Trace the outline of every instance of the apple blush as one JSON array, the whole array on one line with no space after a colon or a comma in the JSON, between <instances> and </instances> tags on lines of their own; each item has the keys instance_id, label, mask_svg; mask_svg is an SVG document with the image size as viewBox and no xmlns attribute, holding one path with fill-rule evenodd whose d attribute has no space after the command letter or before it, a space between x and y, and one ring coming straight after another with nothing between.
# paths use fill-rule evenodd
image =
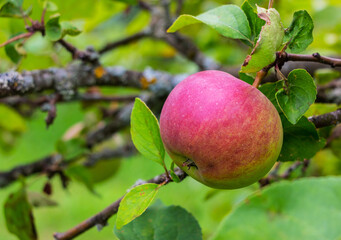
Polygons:
<instances>
[{"instance_id":1,"label":"apple blush","mask_svg":"<svg viewBox=\"0 0 341 240\"><path fill-rule=\"evenodd\" d=\"M169 95L162 109L160 120L161 137L167 151L174 162L178 166L190 176L209 187L223 189L233 189L247 186L257 181L267 174L278 158L283 143L283 133L281 121L278 112L271 102L258 89L227 73L220 71L209 70L196 73L188 77L177 85Z\"/></svg>"}]
</instances>

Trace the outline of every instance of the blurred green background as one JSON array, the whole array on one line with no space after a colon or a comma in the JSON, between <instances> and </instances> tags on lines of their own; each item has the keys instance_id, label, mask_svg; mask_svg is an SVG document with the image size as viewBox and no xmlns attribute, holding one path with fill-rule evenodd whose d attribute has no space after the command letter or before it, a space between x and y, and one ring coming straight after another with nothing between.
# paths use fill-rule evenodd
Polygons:
<instances>
[{"instance_id":1,"label":"blurred green background","mask_svg":"<svg viewBox=\"0 0 341 240\"><path fill-rule=\"evenodd\" d=\"M52 182L53 188L52 199L59 203L57 207L34 208L34 215L40 239L52 239L52 233L66 230L101 210L118 198L138 179L148 179L163 172L160 166L138 155L123 160L118 173L110 179L94 186L98 195L93 194L81 183L72 181L68 189L63 191L59 180L54 178ZM91 44L97 49L109 42L123 38L144 29L150 20L149 14L134 7L127 13L127 5L109 0L98 0L68 1L56 0L54 1L62 20L70 21L84 31L75 38L67 37L69 41L80 49L84 49ZM228 191L213 190L188 178L179 184L173 183L161 189L156 197L167 205L179 205L185 208L195 216L199 222L206 240L215 231L222 218L228 214L233 207L259 187L255 185L244 189ZM15 147L8 151L0 151L0 171L7 170L17 165L31 162L55 152L55 144L69 127L85 118L85 113L79 103L57 105L58 116L53 125L46 129L44 119L47 115L38 110L26 121L27 129L15 142ZM294 11L306 9L312 17L315 24L313 44L306 51L310 53L317 51L327 55L341 55L341 3L337 0L286 0L275 0L275 6L281 15L285 27L289 26ZM174 73L188 73L196 71L197 67L177 53L174 49L163 42L150 39L144 39L138 42L118 48L100 58L104 66L120 65L131 69L142 70L149 67ZM54 66L63 67L70 63L71 57L64 49L35 34L25 45L26 55L17 66L11 62L5 54L4 48L0 48L0 73L15 69L22 70L42 69ZM189 35L203 52L225 65L240 65L245 57L248 50L237 41L225 39L212 30L202 25L197 25L190 28L183 29L182 33ZM225 4L231 3L241 5L242 1L204 1L186 1L182 12L196 15L206 10ZM0 43L4 42L14 34L24 31L23 20L0 18ZM332 153L323 151L315 158L316 166L323 166L322 175L339 174L339 168L335 168L339 161ZM94 228L77 238L85 240L96 239L115 239L113 232L115 217L111 217L109 225L99 232ZM30 191L41 191L46 181L46 176L34 176L27 180ZM41 1L25 0L24 6L33 6L32 19L39 19L42 11ZM0 213L0 239L9 240L17 238L8 233L4 221L4 216ZM2 205L9 194L19 188L19 183L0 189L0 202ZM253 1L265 7L268 1ZM108 92L120 92L120 89L109 89ZM328 167L334 170L328 172Z\"/></svg>"}]
</instances>

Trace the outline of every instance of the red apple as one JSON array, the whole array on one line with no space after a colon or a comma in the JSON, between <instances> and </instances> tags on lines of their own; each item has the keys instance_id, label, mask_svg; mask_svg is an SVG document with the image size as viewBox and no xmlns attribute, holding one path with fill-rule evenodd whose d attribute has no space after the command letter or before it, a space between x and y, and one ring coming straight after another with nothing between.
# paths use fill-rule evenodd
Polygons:
<instances>
[{"instance_id":1,"label":"red apple","mask_svg":"<svg viewBox=\"0 0 341 240\"><path fill-rule=\"evenodd\" d=\"M270 101L256 88L224 72L211 70L196 73L188 77L174 88L168 97L161 112L160 123L161 136L167 152L175 163L191 177L208 186L215 188L233 189L248 186L261 178L272 168L278 157L281 149L283 138L283 133L281 121L278 112Z\"/></svg>"}]
</instances>

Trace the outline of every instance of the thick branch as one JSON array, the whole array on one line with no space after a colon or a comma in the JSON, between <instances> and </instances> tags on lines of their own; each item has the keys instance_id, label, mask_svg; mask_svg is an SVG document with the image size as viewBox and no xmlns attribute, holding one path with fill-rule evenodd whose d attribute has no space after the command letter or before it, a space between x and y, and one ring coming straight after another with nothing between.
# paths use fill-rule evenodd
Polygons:
<instances>
[{"instance_id":1,"label":"thick branch","mask_svg":"<svg viewBox=\"0 0 341 240\"><path fill-rule=\"evenodd\" d=\"M336 111L328 113L322 115L309 117L308 120L312 122L315 126L316 128L320 128L341 123L341 109L336 110Z\"/></svg>"},{"instance_id":2,"label":"thick branch","mask_svg":"<svg viewBox=\"0 0 341 240\"><path fill-rule=\"evenodd\" d=\"M0 172L0 188L6 187L21 177L26 177L31 176L37 174L46 172L52 169L58 169L63 166L64 168L71 161L64 161L62 155L58 154L53 154L55 155L48 156L38 161L18 166L8 171ZM90 154L84 164L86 166L91 166L95 165L99 161L106 160L110 158L126 157L135 154L135 149L131 144L126 145L113 150L105 150L101 152Z\"/></svg>"},{"instance_id":3,"label":"thick branch","mask_svg":"<svg viewBox=\"0 0 341 240\"><path fill-rule=\"evenodd\" d=\"M44 158L35 162L23 165L18 166L9 171L5 172L0 172L0 188L6 187L8 185L15 181L21 177L25 177L44 172L46 169L54 165L58 165L61 164L62 160L62 156L58 154L54 155L52 155Z\"/></svg>"},{"instance_id":4,"label":"thick branch","mask_svg":"<svg viewBox=\"0 0 341 240\"><path fill-rule=\"evenodd\" d=\"M120 203L123 197L123 196L117 200L100 212L67 231L63 233L55 233L53 237L57 240L65 240L72 239L93 227L97 225L101 226L105 226L109 218L113 215L117 213ZM161 174L147 181L139 181L133 186L135 186L147 183L154 183L159 184L165 182L167 179L165 174ZM175 171L175 173L179 178L181 182L187 175L181 170L178 167ZM167 185L170 182L166 182Z\"/></svg>"}]
</instances>

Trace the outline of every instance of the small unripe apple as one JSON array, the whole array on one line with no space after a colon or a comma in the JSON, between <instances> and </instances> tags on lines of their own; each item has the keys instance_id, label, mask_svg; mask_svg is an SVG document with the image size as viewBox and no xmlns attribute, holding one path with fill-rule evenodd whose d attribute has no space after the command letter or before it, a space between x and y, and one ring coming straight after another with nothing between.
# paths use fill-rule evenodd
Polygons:
<instances>
[{"instance_id":1,"label":"small unripe apple","mask_svg":"<svg viewBox=\"0 0 341 240\"><path fill-rule=\"evenodd\" d=\"M272 103L256 88L224 72L209 70L191 75L177 85L169 95L162 109L160 120L161 137L167 152L175 163L184 171L193 178L206 185L215 188L233 189L247 186L259 180L271 169L278 157L282 146L283 136L282 124L278 113Z\"/></svg>"}]
</instances>

